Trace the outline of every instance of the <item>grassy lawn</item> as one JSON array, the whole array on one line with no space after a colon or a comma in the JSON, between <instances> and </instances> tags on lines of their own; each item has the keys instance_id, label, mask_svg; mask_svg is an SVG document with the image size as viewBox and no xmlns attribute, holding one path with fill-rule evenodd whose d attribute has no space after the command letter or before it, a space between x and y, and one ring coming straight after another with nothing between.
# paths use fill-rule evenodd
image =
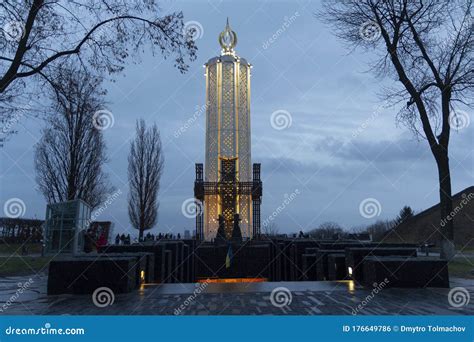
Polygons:
<instances>
[{"instance_id":1,"label":"grassy lawn","mask_svg":"<svg viewBox=\"0 0 474 342\"><path fill-rule=\"evenodd\" d=\"M0 277L5 276L13 276L33 274L42 270L47 270L47 266L52 257L30 257L26 256L22 257L14 256L16 257L0 257Z\"/></svg>"},{"instance_id":2,"label":"grassy lawn","mask_svg":"<svg viewBox=\"0 0 474 342\"><path fill-rule=\"evenodd\" d=\"M448 267L450 276L474 279L474 274L470 273L474 268L474 258L457 257L448 264Z\"/></svg>"},{"instance_id":3,"label":"grassy lawn","mask_svg":"<svg viewBox=\"0 0 474 342\"><path fill-rule=\"evenodd\" d=\"M14 254L21 255L22 251L22 244L0 244L0 255L10 255ZM41 253L41 251L42 247L40 243L36 243L34 244L26 244L27 250L28 248L28 253L32 254L36 254Z\"/></svg>"},{"instance_id":4,"label":"grassy lawn","mask_svg":"<svg viewBox=\"0 0 474 342\"><path fill-rule=\"evenodd\" d=\"M474 253L474 248L470 247L466 247L468 248L459 248L458 250L462 252L463 253Z\"/></svg>"},{"instance_id":5,"label":"grassy lawn","mask_svg":"<svg viewBox=\"0 0 474 342\"><path fill-rule=\"evenodd\" d=\"M22 244L0 244L0 277L7 276L13 276L33 274L42 270L47 270L47 266L51 258L52 257L46 257L22 255ZM42 247L40 243L36 243L32 244L26 244L28 254L41 254Z\"/></svg>"}]
</instances>

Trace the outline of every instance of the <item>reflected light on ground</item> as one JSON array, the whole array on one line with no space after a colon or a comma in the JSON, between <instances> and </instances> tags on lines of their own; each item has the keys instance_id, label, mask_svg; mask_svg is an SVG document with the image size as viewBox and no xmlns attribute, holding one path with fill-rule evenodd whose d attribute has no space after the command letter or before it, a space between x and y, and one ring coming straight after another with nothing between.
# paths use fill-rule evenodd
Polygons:
<instances>
[{"instance_id":1,"label":"reflected light on ground","mask_svg":"<svg viewBox=\"0 0 474 342\"><path fill-rule=\"evenodd\" d=\"M265 282L268 280L265 278L226 278L218 279L220 278L215 278L213 279L201 279L197 281L200 283L256 283Z\"/></svg>"},{"instance_id":2,"label":"reflected light on ground","mask_svg":"<svg viewBox=\"0 0 474 342\"><path fill-rule=\"evenodd\" d=\"M355 285L353 280L350 280L348 283L348 289L350 293L354 293L355 289Z\"/></svg>"},{"instance_id":3,"label":"reflected light on ground","mask_svg":"<svg viewBox=\"0 0 474 342\"><path fill-rule=\"evenodd\" d=\"M351 294L355 293L355 282L352 280L339 280L334 282L340 284L345 284L347 287L347 291Z\"/></svg>"}]
</instances>

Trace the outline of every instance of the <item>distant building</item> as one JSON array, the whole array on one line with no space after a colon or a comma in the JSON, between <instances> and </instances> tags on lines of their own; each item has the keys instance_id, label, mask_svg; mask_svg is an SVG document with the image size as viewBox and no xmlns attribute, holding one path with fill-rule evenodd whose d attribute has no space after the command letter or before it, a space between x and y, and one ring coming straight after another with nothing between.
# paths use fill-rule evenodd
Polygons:
<instances>
[{"instance_id":1,"label":"distant building","mask_svg":"<svg viewBox=\"0 0 474 342\"><path fill-rule=\"evenodd\" d=\"M401 242L438 244L440 240L440 234L443 230L443 226L448 219L440 220L440 210L439 203L406 220L396 227L384 237L384 242ZM456 246L470 247L474 247L474 186L471 186L453 196L453 210L449 217L454 223L454 241Z\"/></svg>"}]
</instances>

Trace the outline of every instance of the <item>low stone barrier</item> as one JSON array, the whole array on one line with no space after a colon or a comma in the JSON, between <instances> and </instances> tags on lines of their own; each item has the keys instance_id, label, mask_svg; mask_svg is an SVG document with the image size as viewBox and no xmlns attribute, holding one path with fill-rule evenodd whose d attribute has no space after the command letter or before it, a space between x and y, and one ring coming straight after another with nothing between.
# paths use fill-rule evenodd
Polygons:
<instances>
[{"instance_id":1,"label":"low stone barrier","mask_svg":"<svg viewBox=\"0 0 474 342\"><path fill-rule=\"evenodd\" d=\"M316 280L321 281L329 280L328 261L328 255L331 254L344 253L344 251L342 250L326 250L320 249L316 254Z\"/></svg>"},{"instance_id":2,"label":"low stone barrier","mask_svg":"<svg viewBox=\"0 0 474 342\"><path fill-rule=\"evenodd\" d=\"M346 278L346 274L345 255L344 253L331 253L333 254L328 254L328 280L343 280Z\"/></svg>"},{"instance_id":3,"label":"low stone barrier","mask_svg":"<svg viewBox=\"0 0 474 342\"><path fill-rule=\"evenodd\" d=\"M352 279L361 282L364 280L364 273L362 267L362 263L364 258L368 256L400 256L413 257L417 255L417 249L414 247L405 248L407 247L392 247L379 246L375 247L365 248L355 247L347 247L345 250L345 261L347 269L347 275Z\"/></svg>"},{"instance_id":4,"label":"low stone barrier","mask_svg":"<svg viewBox=\"0 0 474 342\"><path fill-rule=\"evenodd\" d=\"M438 287L449 288L449 278L447 261L438 258L428 257L411 257L407 258L403 257L383 257L373 256L364 258L363 264L364 274L363 285L370 287L383 281L387 282L387 287L400 287L413 288Z\"/></svg>"},{"instance_id":5,"label":"low stone barrier","mask_svg":"<svg viewBox=\"0 0 474 342\"><path fill-rule=\"evenodd\" d=\"M136 257L93 258L89 257L72 257L70 258L58 259L50 261L47 288L48 295L63 294L90 294L100 287L107 287L116 293L124 293L129 292L136 288L138 282L136 278L138 265Z\"/></svg>"},{"instance_id":6,"label":"low stone barrier","mask_svg":"<svg viewBox=\"0 0 474 342\"><path fill-rule=\"evenodd\" d=\"M316 254L304 254L302 255L303 265L303 280L308 280L313 281L317 280L316 277L316 259Z\"/></svg>"}]
</instances>

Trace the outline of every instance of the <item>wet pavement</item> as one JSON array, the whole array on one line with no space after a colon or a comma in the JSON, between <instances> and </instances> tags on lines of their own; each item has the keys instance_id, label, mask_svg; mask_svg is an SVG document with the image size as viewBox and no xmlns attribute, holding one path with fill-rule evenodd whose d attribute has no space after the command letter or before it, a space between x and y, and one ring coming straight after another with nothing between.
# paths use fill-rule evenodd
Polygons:
<instances>
[{"instance_id":1,"label":"wet pavement","mask_svg":"<svg viewBox=\"0 0 474 342\"><path fill-rule=\"evenodd\" d=\"M450 289L433 288L417 289L406 289L384 288L377 290L358 287L351 281L325 282L284 282L238 283L164 284L144 284L141 289L125 294L106 293L103 297L88 295L65 295L47 296L46 291L47 275L38 275L0 278L0 315L182 315L381 315L474 315L474 281L470 279L452 278L451 288L458 287L462 289L466 304L456 309L448 300Z\"/></svg>"}]
</instances>

